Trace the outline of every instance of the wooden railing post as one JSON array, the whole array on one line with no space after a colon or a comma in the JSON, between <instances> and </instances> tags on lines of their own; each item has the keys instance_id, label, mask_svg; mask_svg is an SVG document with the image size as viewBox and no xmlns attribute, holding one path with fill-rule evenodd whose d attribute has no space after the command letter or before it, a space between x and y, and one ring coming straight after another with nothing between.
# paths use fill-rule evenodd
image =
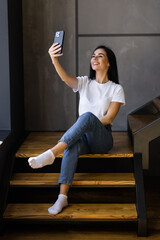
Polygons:
<instances>
[{"instance_id":1,"label":"wooden railing post","mask_svg":"<svg viewBox=\"0 0 160 240\"><path fill-rule=\"evenodd\" d=\"M147 224L146 207L145 201L144 186L143 178L142 161L142 154L140 153L135 153L134 156L134 160L133 158L134 164L134 171L136 186L136 202L138 217L138 236L147 236Z\"/></svg>"}]
</instances>

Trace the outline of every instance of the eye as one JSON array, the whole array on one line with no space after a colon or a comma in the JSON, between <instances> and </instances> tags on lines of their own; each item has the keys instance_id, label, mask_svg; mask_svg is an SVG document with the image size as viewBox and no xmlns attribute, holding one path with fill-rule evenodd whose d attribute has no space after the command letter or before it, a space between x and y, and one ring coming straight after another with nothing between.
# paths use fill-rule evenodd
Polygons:
<instances>
[{"instance_id":1,"label":"eye","mask_svg":"<svg viewBox=\"0 0 160 240\"><path fill-rule=\"evenodd\" d=\"M94 58L95 56L96 55L92 55L91 58Z\"/></svg>"}]
</instances>

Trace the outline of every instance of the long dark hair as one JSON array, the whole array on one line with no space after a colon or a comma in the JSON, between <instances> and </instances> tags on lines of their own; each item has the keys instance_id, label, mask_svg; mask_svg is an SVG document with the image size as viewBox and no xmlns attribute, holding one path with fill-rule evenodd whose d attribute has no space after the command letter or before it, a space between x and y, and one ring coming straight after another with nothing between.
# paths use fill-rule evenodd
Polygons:
<instances>
[{"instance_id":1,"label":"long dark hair","mask_svg":"<svg viewBox=\"0 0 160 240\"><path fill-rule=\"evenodd\" d=\"M118 73L117 64L116 57L113 51L109 48L103 45L101 45L97 47L94 51L101 48L102 49L104 49L108 58L110 65L108 71L108 76L109 80L110 80L116 83L119 83ZM90 63L90 67L89 78L93 80L94 78L95 80L96 74L95 70L93 70Z\"/></svg>"}]
</instances>

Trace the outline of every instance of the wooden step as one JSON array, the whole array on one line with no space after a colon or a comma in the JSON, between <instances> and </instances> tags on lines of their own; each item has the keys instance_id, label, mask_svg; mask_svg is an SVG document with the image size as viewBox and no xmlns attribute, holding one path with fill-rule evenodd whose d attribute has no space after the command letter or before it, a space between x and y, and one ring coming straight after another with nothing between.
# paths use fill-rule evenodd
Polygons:
<instances>
[{"instance_id":1,"label":"wooden step","mask_svg":"<svg viewBox=\"0 0 160 240\"><path fill-rule=\"evenodd\" d=\"M131 129L132 133L134 133L140 129L145 127L145 126L149 124L153 121L157 119L158 118L154 115L148 114L141 115L135 114L133 115L128 115L128 119L129 125Z\"/></svg>"},{"instance_id":2,"label":"wooden step","mask_svg":"<svg viewBox=\"0 0 160 240\"><path fill-rule=\"evenodd\" d=\"M30 158L28 157L36 156L40 154L48 149L52 148L58 141L64 133L65 132L31 132L21 146L17 152L16 155L17 158ZM113 132L114 146L108 154L90 154L79 156L82 158L112 158L116 157L123 158L132 158L133 156L133 152L129 137L127 132ZM64 156L63 155L62 153L59 157L60 157Z\"/></svg>"},{"instance_id":3,"label":"wooden step","mask_svg":"<svg viewBox=\"0 0 160 240\"><path fill-rule=\"evenodd\" d=\"M78 220L84 220L82 221L89 220L133 220L137 220L137 215L136 208L135 204L72 204L70 205L66 208L59 214L54 216L49 214L47 209L53 204L8 204L8 205L4 214L3 219L6 220L12 219L19 220L35 219L42 220Z\"/></svg>"},{"instance_id":4,"label":"wooden step","mask_svg":"<svg viewBox=\"0 0 160 240\"><path fill-rule=\"evenodd\" d=\"M135 186L135 181L133 173L76 173L74 177L73 184L71 185L76 186L106 186L133 187ZM58 183L59 173L15 173L12 178L10 182L11 187L12 186L58 186L57 181Z\"/></svg>"},{"instance_id":5,"label":"wooden step","mask_svg":"<svg viewBox=\"0 0 160 240\"><path fill-rule=\"evenodd\" d=\"M160 98L156 98L152 100L154 101L153 102L156 107L160 113Z\"/></svg>"}]
</instances>

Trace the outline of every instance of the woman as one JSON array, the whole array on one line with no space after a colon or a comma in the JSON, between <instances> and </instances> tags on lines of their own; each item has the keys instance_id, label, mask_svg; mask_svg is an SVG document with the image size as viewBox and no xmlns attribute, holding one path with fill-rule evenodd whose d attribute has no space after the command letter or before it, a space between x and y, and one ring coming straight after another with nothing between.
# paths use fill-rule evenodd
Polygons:
<instances>
[{"instance_id":1,"label":"woman","mask_svg":"<svg viewBox=\"0 0 160 240\"><path fill-rule=\"evenodd\" d=\"M58 58L64 54L57 54L61 49L60 45L54 43L49 50L50 57L57 72L61 78L74 92L78 91L80 96L79 107L79 117L75 124L62 136L57 145L47 151L36 157L32 157L28 159L29 165L33 168L40 168L46 165L52 164L57 156L64 151L61 167L60 177L58 182L60 185L60 193L57 200L53 206L48 209L49 213L55 215L62 211L62 209L68 205L67 197L69 189L72 184L73 177L75 172L79 155L90 153L98 153L103 154L108 152L113 147L113 140L111 130L111 125L113 120L116 116L122 104L126 103L125 102L123 88L118 83L118 76L116 60L114 53L108 48L104 46L100 46L95 49L91 58L90 67L90 74L89 79L87 76L81 77L74 77L67 74L58 61Z\"/></svg>"}]
</instances>

